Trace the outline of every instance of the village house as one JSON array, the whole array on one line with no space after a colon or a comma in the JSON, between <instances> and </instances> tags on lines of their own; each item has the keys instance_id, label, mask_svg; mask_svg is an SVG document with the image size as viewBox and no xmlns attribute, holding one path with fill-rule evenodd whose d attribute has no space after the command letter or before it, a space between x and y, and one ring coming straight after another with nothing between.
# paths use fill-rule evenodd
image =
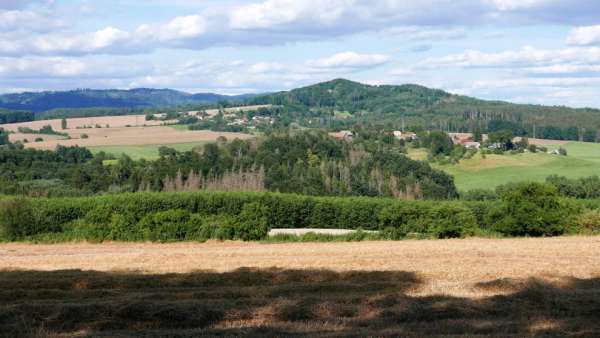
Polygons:
<instances>
[{"instance_id":1,"label":"village house","mask_svg":"<svg viewBox=\"0 0 600 338\"><path fill-rule=\"evenodd\" d=\"M396 139L401 140L416 140L417 138L417 137L416 133L410 132L394 131L393 134Z\"/></svg>"},{"instance_id":2,"label":"village house","mask_svg":"<svg viewBox=\"0 0 600 338\"><path fill-rule=\"evenodd\" d=\"M338 132L333 133L329 133L329 135L335 138L344 140L349 141L353 140L354 135L352 131L347 130L343 130Z\"/></svg>"}]
</instances>

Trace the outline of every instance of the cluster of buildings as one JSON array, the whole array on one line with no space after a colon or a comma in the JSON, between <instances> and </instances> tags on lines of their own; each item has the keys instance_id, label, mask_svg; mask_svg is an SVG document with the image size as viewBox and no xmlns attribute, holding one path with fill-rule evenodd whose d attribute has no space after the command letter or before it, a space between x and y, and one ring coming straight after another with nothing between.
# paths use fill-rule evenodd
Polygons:
<instances>
[{"instance_id":1,"label":"cluster of buildings","mask_svg":"<svg viewBox=\"0 0 600 338\"><path fill-rule=\"evenodd\" d=\"M461 145L466 148L469 149L480 149L481 147L481 143L473 140L473 138L472 134L462 133L449 133L450 138L451 136L452 142L456 145Z\"/></svg>"}]
</instances>

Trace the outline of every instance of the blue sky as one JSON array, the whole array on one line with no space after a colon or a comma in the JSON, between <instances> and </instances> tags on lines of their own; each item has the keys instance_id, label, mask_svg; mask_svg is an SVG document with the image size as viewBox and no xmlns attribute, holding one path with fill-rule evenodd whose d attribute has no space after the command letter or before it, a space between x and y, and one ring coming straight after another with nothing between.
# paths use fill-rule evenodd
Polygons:
<instances>
[{"instance_id":1,"label":"blue sky","mask_svg":"<svg viewBox=\"0 0 600 338\"><path fill-rule=\"evenodd\" d=\"M346 78L371 84L393 84L414 83L487 99L497 99L538 104L600 107L600 1L594 0L286 0L147 0L143 1L129 0L0 0L0 92L11 92L89 88L130 88L139 87L170 88L193 92L213 92L231 94L284 90L336 78Z\"/></svg>"}]
</instances>

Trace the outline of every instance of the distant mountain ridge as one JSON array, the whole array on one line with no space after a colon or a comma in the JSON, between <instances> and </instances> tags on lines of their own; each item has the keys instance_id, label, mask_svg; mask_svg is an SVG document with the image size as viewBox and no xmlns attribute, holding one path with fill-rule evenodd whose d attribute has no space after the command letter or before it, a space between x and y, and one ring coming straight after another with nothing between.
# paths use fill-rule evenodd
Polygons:
<instances>
[{"instance_id":1,"label":"distant mountain ridge","mask_svg":"<svg viewBox=\"0 0 600 338\"><path fill-rule=\"evenodd\" d=\"M17 111L33 111L36 118L71 116L91 116L101 113L92 108L103 108L101 114L108 115L138 113L140 109L170 107L201 104L214 104L224 100L233 105L252 104L271 104L285 107L288 117L294 120L309 116L321 117L325 120L338 113L352 118L354 123L374 123L397 127L404 123L448 130L471 130L476 125L485 127L490 120L502 120L532 131L537 126L549 125L565 128L574 128L588 131L597 130L600 136L600 110L589 108L572 108L561 106L548 106L528 104L518 104L502 101L484 100L451 93L414 84L394 85L369 85L342 79L333 80L291 90L266 94L251 94L231 96L211 93L192 94L176 90L141 88L126 90L97 90L85 89L66 91L12 94L0 95L0 108ZM62 110L88 110L83 112L55 111Z\"/></svg>"},{"instance_id":2,"label":"distant mountain ridge","mask_svg":"<svg viewBox=\"0 0 600 338\"><path fill-rule=\"evenodd\" d=\"M210 93L202 93L192 94L170 89L137 88L128 90L119 90L113 89L103 90L83 89L63 91L30 92L0 95L0 108L15 110L21 110L32 111L37 113L57 109L89 108L100 107L123 108L166 107L193 104L209 104L221 101L240 101L250 98L254 94L237 95L233 96Z\"/></svg>"}]
</instances>

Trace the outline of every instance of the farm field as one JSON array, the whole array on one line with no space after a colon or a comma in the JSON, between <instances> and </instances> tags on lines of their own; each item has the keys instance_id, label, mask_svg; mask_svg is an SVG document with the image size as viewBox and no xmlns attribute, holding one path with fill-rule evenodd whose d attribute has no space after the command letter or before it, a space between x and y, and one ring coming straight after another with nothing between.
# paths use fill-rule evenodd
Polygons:
<instances>
[{"instance_id":1,"label":"farm field","mask_svg":"<svg viewBox=\"0 0 600 338\"><path fill-rule=\"evenodd\" d=\"M118 116L68 119L68 129L61 129L61 120L35 121L31 122L1 125L0 127L16 132L10 135L11 142L26 139L30 141L24 145L29 148L52 150L58 145L71 146L81 146L90 148L95 153L103 151L117 155L124 153L135 159L144 158L150 159L158 157L158 148L164 145L180 150L191 150L196 146L215 141L218 137L223 136L231 140L236 138L247 139L254 136L241 133L217 132L204 130L196 131L191 131L186 128L175 128L171 126L164 126L162 121L145 121L143 114L132 116ZM52 126L55 131L66 133L72 138L68 139L58 135L26 134L17 132L19 127L27 127L37 130L48 124ZM42 138L43 142L32 142L38 137ZM84 133L88 138L81 138ZM75 128L85 126L86 128Z\"/></svg>"},{"instance_id":2,"label":"farm field","mask_svg":"<svg viewBox=\"0 0 600 338\"><path fill-rule=\"evenodd\" d=\"M600 260L600 237L562 237L539 239L483 239L383 242L275 244L228 242L156 244L128 243L36 245L17 243L0 245L0 319L0 330L10 336L131 336L135 331L139 336L240 335L297 336L480 336L508 337L537 336L597 336L600 332Z\"/></svg>"},{"instance_id":3,"label":"farm field","mask_svg":"<svg viewBox=\"0 0 600 338\"><path fill-rule=\"evenodd\" d=\"M484 160L479 153L472 158L463 160L457 165L433 165L436 167L454 176L457 188L461 191L484 188L492 189L499 185L511 182L526 181L544 181L546 177L554 174L574 178L596 175L600 175L600 144L579 142L563 142L559 145L554 141L544 140L543 145L551 150L560 147L567 149L568 157L539 153L526 153L513 155L509 154L501 155L487 155ZM425 159L428 155L421 149L414 149L409 152L410 157L416 159Z\"/></svg>"}]
</instances>

